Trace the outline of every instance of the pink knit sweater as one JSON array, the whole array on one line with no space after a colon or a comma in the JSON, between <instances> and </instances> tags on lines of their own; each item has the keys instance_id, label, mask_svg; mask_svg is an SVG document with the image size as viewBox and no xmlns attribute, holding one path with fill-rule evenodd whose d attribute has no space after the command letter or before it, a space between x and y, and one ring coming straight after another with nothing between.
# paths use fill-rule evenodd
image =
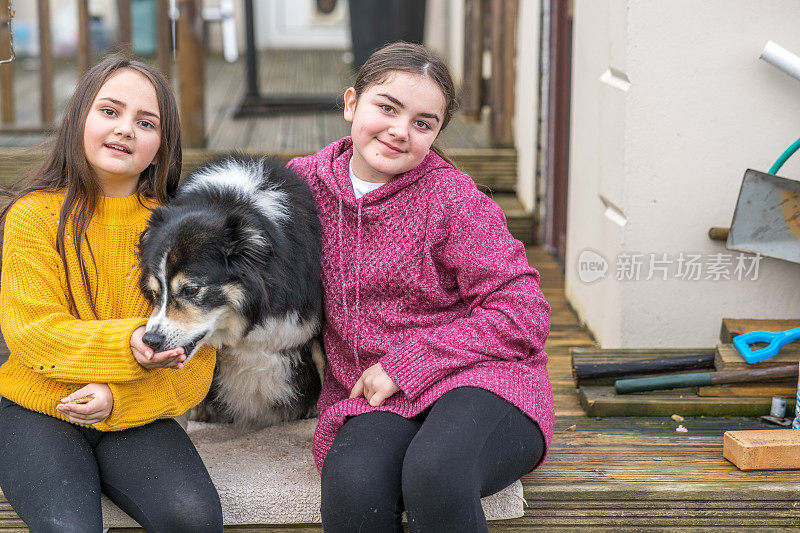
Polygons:
<instances>
[{"instance_id":1,"label":"pink knit sweater","mask_svg":"<svg viewBox=\"0 0 800 533\"><path fill-rule=\"evenodd\" d=\"M528 265L523 245L509 234L501 208L475 187L473 180L431 152L417 168L398 176L356 201L348 173L353 141L347 136L310 156L293 159L288 165L309 180L323 226L322 280L324 289L326 322L323 333L328 365L318 406L320 414L312 448L319 470L337 432L348 417L376 410L389 411L408 418L419 414L450 389L471 385L492 391L518 407L540 426L548 446L553 434L554 406L543 347L549 333L549 307L538 286L538 272ZM378 408L370 406L363 397L348 399L349 393L364 370L378 362L401 389Z\"/></svg>"}]
</instances>

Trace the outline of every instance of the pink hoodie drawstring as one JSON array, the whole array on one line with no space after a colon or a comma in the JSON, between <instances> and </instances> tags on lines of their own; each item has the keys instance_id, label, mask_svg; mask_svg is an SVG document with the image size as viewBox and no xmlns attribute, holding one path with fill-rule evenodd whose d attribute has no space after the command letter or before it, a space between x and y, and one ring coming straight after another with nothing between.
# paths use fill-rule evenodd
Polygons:
<instances>
[{"instance_id":1,"label":"pink hoodie drawstring","mask_svg":"<svg viewBox=\"0 0 800 533\"><path fill-rule=\"evenodd\" d=\"M358 206L357 235L356 252L356 289L354 311L354 318L355 324L351 324L351 318L348 305L346 291L346 282L343 252L344 248L343 237L343 226L344 222L343 207L343 201L341 197L338 200L338 208L339 212L338 223L338 239L341 291L342 303L344 311L344 318L342 322L342 333L344 338L353 341L353 354L358 369L361 370L361 365L358 350L359 331L360 281L361 230L361 211L362 203L359 199Z\"/></svg>"},{"instance_id":2,"label":"pink hoodie drawstring","mask_svg":"<svg viewBox=\"0 0 800 533\"><path fill-rule=\"evenodd\" d=\"M346 292L343 253L344 246L343 239L343 201L340 196L338 199L338 237L339 259L339 268L341 288L341 295L345 318L342 323L343 329L342 333L345 340L348 336L348 328L349 313Z\"/></svg>"},{"instance_id":3,"label":"pink hoodie drawstring","mask_svg":"<svg viewBox=\"0 0 800 533\"><path fill-rule=\"evenodd\" d=\"M356 289L354 311L354 317L355 323L354 332L354 355L357 366L360 372L361 366L358 351L358 347L360 335L360 285L361 263L361 245L362 215L362 206L363 202L360 198L358 201L357 228L356 261Z\"/></svg>"}]
</instances>

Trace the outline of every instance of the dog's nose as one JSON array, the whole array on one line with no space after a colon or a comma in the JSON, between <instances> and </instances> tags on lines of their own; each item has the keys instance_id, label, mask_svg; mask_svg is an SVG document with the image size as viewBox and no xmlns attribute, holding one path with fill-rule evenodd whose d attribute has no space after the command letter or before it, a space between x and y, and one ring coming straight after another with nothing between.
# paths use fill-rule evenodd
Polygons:
<instances>
[{"instance_id":1,"label":"dog's nose","mask_svg":"<svg viewBox=\"0 0 800 533\"><path fill-rule=\"evenodd\" d=\"M165 341L165 336L157 330L151 330L153 331L146 332L142 339L145 344L152 348L154 352L158 352L163 351L163 345Z\"/></svg>"}]
</instances>

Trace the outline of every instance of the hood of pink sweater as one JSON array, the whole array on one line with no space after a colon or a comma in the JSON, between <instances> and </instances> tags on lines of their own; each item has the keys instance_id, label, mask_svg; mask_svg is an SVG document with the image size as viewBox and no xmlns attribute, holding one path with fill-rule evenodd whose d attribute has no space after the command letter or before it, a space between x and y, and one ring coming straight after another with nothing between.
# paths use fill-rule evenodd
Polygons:
<instances>
[{"instance_id":1,"label":"hood of pink sweater","mask_svg":"<svg viewBox=\"0 0 800 533\"><path fill-rule=\"evenodd\" d=\"M357 211L359 207L374 204L394 194L417 181L430 172L439 169L452 167L432 150L416 168L394 177L388 182L377 189L356 200L349 174L349 162L353 154L352 138L348 136L329 145L314 156L318 175L331 192L335 196L342 202L343 207Z\"/></svg>"}]
</instances>

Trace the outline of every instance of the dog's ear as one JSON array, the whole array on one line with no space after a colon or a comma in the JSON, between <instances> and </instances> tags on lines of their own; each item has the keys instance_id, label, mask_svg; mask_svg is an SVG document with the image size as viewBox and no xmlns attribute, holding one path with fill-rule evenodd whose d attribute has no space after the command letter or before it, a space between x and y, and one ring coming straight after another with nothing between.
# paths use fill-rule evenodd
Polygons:
<instances>
[{"instance_id":1,"label":"dog's ear","mask_svg":"<svg viewBox=\"0 0 800 533\"><path fill-rule=\"evenodd\" d=\"M263 306L268 305L269 299L266 287L268 277L270 256L272 256L272 247L269 241L251 227L229 226L227 230L225 250L229 274L240 281L243 285L249 288L248 298L246 298L242 312L253 319L264 314Z\"/></svg>"},{"instance_id":2,"label":"dog's ear","mask_svg":"<svg viewBox=\"0 0 800 533\"><path fill-rule=\"evenodd\" d=\"M224 249L229 263L235 263L242 267L257 268L263 268L272 253L271 243L262 235L240 218L230 215L226 225Z\"/></svg>"}]
</instances>

